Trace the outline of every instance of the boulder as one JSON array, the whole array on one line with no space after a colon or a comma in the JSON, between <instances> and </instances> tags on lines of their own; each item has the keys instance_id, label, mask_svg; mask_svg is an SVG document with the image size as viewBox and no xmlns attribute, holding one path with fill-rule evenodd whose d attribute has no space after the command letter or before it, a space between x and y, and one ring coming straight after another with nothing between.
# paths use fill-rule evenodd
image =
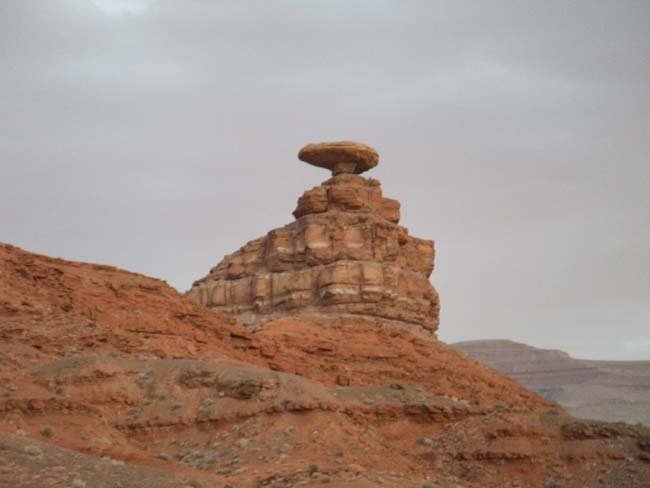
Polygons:
<instances>
[{"instance_id":1,"label":"boulder","mask_svg":"<svg viewBox=\"0 0 650 488\"><path fill-rule=\"evenodd\" d=\"M371 147L357 142L349 141L341 141L337 142L328 142L308 144L301 149L298 154L299 159L315 166L326 168L331 170L334 175L345 173L360 174L376 166L379 160L379 154Z\"/></svg>"}]
</instances>

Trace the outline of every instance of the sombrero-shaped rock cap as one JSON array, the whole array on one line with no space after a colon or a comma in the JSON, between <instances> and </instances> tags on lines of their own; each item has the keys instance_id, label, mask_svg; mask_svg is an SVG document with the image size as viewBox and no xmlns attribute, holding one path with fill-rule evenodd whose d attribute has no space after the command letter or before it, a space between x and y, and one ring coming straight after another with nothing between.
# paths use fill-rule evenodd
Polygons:
<instances>
[{"instance_id":1,"label":"sombrero-shaped rock cap","mask_svg":"<svg viewBox=\"0 0 650 488\"><path fill-rule=\"evenodd\" d=\"M379 160L379 154L371 147L357 142L349 141L340 141L338 142L328 142L308 144L301 149L298 155L299 159L315 166L326 168L331 170L334 175L342 173L347 173L360 174L376 166Z\"/></svg>"}]
</instances>

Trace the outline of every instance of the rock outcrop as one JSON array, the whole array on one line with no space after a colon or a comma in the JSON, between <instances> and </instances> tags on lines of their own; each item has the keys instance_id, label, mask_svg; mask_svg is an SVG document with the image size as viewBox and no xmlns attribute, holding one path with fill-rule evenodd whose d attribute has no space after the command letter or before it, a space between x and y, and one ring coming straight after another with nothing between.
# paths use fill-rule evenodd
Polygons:
<instances>
[{"instance_id":1,"label":"rock outcrop","mask_svg":"<svg viewBox=\"0 0 650 488\"><path fill-rule=\"evenodd\" d=\"M301 195L294 213L295 221L245 245L238 251L226 257L203 278L195 282L187 297L227 315L235 316L242 324L251 325L298 313L328 313L360 315L417 326L435 332L438 326L439 308L438 295L428 280L433 270L434 246L432 241L412 237L400 224L400 204L395 200L383 197L379 181L354 174L376 165L379 157L373 149L353 142L311 145L304 147L299 156L312 163L332 169L336 175ZM338 162L345 163L342 170Z\"/></svg>"},{"instance_id":2,"label":"rock outcrop","mask_svg":"<svg viewBox=\"0 0 650 488\"><path fill-rule=\"evenodd\" d=\"M298 154L299 159L315 166L326 168L331 170L334 175L342 173L348 173L359 174L368 170L376 166L379 160L379 154L372 148L366 145L350 141L341 141L337 142L330 142L309 144L303 147Z\"/></svg>"}]
</instances>

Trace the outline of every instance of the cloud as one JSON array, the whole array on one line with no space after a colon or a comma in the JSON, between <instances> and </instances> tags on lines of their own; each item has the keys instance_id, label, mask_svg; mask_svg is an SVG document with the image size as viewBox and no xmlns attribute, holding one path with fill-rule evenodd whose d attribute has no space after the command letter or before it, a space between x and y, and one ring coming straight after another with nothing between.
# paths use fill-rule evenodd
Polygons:
<instances>
[{"instance_id":1,"label":"cloud","mask_svg":"<svg viewBox=\"0 0 650 488\"><path fill-rule=\"evenodd\" d=\"M93 4L103 13L110 16L131 15L144 15L151 6L155 0L92 0Z\"/></svg>"}]
</instances>

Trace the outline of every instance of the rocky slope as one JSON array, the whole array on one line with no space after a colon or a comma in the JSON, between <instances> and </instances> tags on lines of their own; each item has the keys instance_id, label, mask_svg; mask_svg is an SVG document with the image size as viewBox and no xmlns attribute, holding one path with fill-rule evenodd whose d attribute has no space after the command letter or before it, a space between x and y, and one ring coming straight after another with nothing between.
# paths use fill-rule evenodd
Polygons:
<instances>
[{"instance_id":1,"label":"rocky slope","mask_svg":"<svg viewBox=\"0 0 650 488\"><path fill-rule=\"evenodd\" d=\"M650 425L650 361L607 361L574 359L563 351L540 349L523 344L505 340L479 340L455 343L454 346L478 361L493 367L549 400L560 404L572 414L577 416L612 421L640 422Z\"/></svg>"},{"instance_id":2,"label":"rocky slope","mask_svg":"<svg viewBox=\"0 0 650 488\"><path fill-rule=\"evenodd\" d=\"M230 319L182 296L161 281L109 267L65 261L32 254L9 245L0 245L0 484L15 487L211 487L310 486L373 487L517 487L650 486L650 430L642 427L579 420L503 375L438 341L431 326L384 314L384 306L409 308L409 301L381 291L382 300L343 302L345 309L333 310L317 293L305 307L260 309L261 318L246 328L232 320L256 309L224 308ZM359 163L371 168L373 152L362 150L332 166L340 180L359 172ZM398 248L391 266L408 269L407 249ZM246 271L253 277L270 272L264 259ZM417 280L416 294L433 289ZM385 224L389 219L375 215L369 222ZM371 308L347 309L347 305L372 304ZM428 318L437 317L435 308L429 308ZM320 154L319 165L331 164Z\"/></svg>"},{"instance_id":3,"label":"rocky slope","mask_svg":"<svg viewBox=\"0 0 650 488\"><path fill-rule=\"evenodd\" d=\"M328 481L334 486L543 486L581 486L601 480L604 486L643 486L650 468L649 430L636 427L576 420L495 371L473 362L428 334L358 318L353 321L308 315L268 322L252 334L212 312L197 307L159 281L112 268L52 259L2 244L0 251L2 294L0 384L0 482L13 486L159 486L316 486ZM100 310L89 323L86 310Z\"/></svg>"}]
</instances>

